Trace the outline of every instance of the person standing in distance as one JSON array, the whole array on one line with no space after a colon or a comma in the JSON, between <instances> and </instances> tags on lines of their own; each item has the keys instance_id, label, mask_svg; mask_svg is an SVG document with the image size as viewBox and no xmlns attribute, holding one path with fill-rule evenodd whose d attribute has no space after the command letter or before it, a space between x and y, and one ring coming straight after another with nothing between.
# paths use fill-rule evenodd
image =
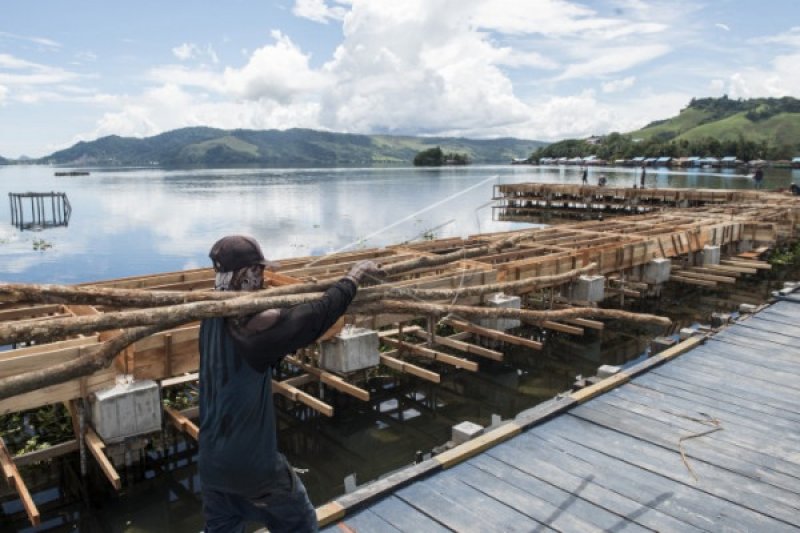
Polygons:
<instances>
[{"instance_id":1,"label":"person standing in distance","mask_svg":"<svg viewBox=\"0 0 800 533\"><path fill-rule=\"evenodd\" d=\"M358 284L368 276L381 274L379 267L371 261L360 261L344 277L329 287L319 299L288 308L267 310L250 316L204 319L201 324L199 339L200 358L199 467L206 532L243 532L247 521L262 524L272 532L314 532L318 530L315 510L299 477L278 449L272 390L272 373L283 357L318 340L344 313L356 294ZM264 268L274 268L274 264L266 261L258 243L250 237L234 235L224 237L214 244L209 254L215 270L215 291L257 291L264 287Z\"/></svg>"}]
</instances>

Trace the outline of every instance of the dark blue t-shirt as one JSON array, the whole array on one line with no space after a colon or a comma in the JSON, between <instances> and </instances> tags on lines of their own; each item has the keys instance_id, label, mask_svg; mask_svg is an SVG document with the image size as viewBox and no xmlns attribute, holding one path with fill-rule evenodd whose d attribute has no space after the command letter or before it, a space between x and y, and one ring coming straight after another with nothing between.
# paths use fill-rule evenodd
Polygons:
<instances>
[{"instance_id":1,"label":"dark blue t-shirt","mask_svg":"<svg viewBox=\"0 0 800 533\"><path fill-rule=\"evenodd\" d=\"M202 320L199 339L200 355L200 390L199 473L204 488L255 498L268 492L277 466L277 444L272 389L272 366L284 356L312 343L328 330L345 312L356 293L356 285L346 277L328 289L320 299L282 310L276 324L267 330L247 335L230 327L224 317Z\"/></svg>"}]
</instances>

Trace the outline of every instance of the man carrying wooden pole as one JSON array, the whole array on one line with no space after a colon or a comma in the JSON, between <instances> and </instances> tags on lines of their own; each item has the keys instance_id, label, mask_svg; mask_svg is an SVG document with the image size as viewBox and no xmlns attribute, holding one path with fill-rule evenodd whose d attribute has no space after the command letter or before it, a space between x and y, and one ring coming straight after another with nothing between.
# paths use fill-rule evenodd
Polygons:
<instances>
[{"instance_id":1,"label":"man carrying wooden pole","mask_svg":"<svg viewBox=\"0 0 800 533\"><path fill-rule=\"evenodd\" d=\"M323 335L345 312L356 293L358 284L367 276L379 274L381 270L371 261L361 261L355 265L345 277L331 285L319 299L282 309L269 309L250 316L226 318L209 318L202 321L200 333L200 395L199 472L203 488L203 508L207 532L242 531L246 521L261 523L273 532L296 532L317 531L316 513L299 478L284 456L278 452L272 391L272 369L285 356L312 343ZM254 291L262 289L264 269L272 265L265 260L257 241L246 236L227 236L216 242L210 252L216 274L215 289L223 291Z\"/></svg>"}]
</instances>

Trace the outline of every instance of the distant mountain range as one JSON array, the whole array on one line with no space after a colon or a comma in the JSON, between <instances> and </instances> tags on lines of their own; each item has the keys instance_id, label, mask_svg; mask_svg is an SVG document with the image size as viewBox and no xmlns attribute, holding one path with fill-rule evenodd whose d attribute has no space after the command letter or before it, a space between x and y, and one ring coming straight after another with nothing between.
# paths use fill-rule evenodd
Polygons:
<instances>
[{"instance_id":1,"label":"distant mountain range","mask_svg":"<svg viewBox=\"0 0 800 533\"><path fill-rule=\"evenodd\" d=\"M419 151L438 146L448 152L466 153L474 163L505 163L516 157L525 156L545 142L507 138L487 140L476 140L464 138L342 134L305 129L273 130L226 130L203 127L193 127L175 130L147 138L129 138L112 135L88 142L80 142L69 148L30 162L79 166L129 166L156 165L168 167L270 166L342 166L388 164L410 164Z\"/></svg>"},{"instance_id":2,"label":"distant mountain range","mask_svg":"<svg viewBox=\"0 0 800 533\"><path fill-rule=\"evenodd\" d=\"M9 160L0 156L0 165L2 165L9 164Z\"/></svg>"}]
</instances>

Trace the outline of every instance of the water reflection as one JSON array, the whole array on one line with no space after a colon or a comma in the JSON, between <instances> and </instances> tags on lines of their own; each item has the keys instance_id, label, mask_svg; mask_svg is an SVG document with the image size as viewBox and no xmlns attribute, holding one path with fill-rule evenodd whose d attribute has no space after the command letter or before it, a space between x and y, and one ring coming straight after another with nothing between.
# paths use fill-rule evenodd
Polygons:
<instances>
[{"instance_id":1,"label":"water reflection","mask_svg":"<svg viewBox=\"0 0 800 533\"><path fill-rule=\"evenodd\" d=\"M347 246L351 249L399 243L425 235L432 229L436 237L464 236L475 232L502 231L518 227L513 223L493 221L488 206L494 184L527 181L562 183L579 183L580 168L517 166L477 166L439 169L392 168L364 169L246 169L220 170L96 169L90 176L55 178L50 167L20 166L0 167L0 185L10 193L22 183L34 190L57 190L67 192L75 213L68 228L55 228L47 233L53 247L45 252L33 249L32 238L9 226L0 227L0 272L7 281L76 282L206 266L208 246L222 234L238 232L254 235L273 259L324 254ZM647 186L668 187L752 188L752 180L735 169L675 171L648 168ZM589 183L596 183L600 174L607 176L609 186L631 186L638 178L639 168L589 168ZM766 188L787 187L792 179L800 179L799 171L767 169ZM0 206L0 220L10 220L9 206Z\"/></svg>"}]
</instances>

